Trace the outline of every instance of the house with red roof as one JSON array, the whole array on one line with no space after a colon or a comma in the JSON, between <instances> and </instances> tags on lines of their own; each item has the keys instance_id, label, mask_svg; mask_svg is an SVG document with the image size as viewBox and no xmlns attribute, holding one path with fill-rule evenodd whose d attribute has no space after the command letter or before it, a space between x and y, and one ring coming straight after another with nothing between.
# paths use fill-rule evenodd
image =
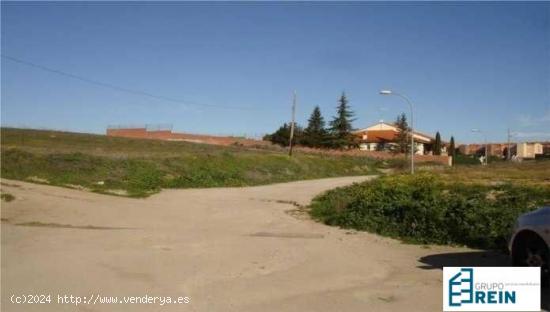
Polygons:
<instances>
[{"instance_id":1,"label":"house with red roof","mask_svg":"<svg viewBox=\"0 0 550 312\"><path fill-rule=\"evenodd\" d=\"M399 144L397 142L400 129L393 124L392 124L381 121L380 122L366 128L353 131L360 138L360 144L359 146L361 150L370 151L389 151L393 149ZM415 153L419 155L431 154L435 138L429 135L420 132L414 131ZM442 141L442 154L447 154L446 147Z\"/></svg>"}]
</instances>

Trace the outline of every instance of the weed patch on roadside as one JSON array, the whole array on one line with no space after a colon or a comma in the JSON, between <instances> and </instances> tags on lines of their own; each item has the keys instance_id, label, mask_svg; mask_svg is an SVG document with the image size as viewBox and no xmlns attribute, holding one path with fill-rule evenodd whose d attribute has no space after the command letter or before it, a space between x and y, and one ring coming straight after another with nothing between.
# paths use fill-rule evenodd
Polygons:
<instances>
[{"instance_id":1,"label":"weed patch on roadside","mask_svg":"<svg viewBox=\"0 0 550 312\"><path fill-rule=\"evenodd\" d=\"M493 185L464 183L448 181L433 173L422 173L413 176L405 175L385 176L373 181L336 189L325 193L315 198L312 203L310 213L312 217L327 224L367 231L401 239L407 242L426 244L456 244L479 248L502 249L506 247L506 242L512 226L519 215L550 202L550 187L543 185L522 185L509 183Z\"/></svg>"},{"instance_id":2,"label":"weed patch on roadside","mask_svg":"<svg viewBox=\"0 0 550 312\"><path fill-rule=\"evenodd\" d=\"M10 202L14 200L15 200L15 196L9 193L2 193L0 194L1 200L2 200L6 202Z\"/></svg>"}]
</instances>

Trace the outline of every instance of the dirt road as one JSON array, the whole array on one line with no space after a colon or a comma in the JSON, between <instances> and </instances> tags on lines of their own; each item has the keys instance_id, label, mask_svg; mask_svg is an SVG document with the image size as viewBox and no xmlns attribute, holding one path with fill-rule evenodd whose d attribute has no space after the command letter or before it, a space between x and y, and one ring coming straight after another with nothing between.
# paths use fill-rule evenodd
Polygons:
<instances>
[{"instance_id":1,"label":"dirt road","mask_svg":"<svg viewBox=\"0 0 550 312\"><path fill-rule=\"evenodd\" d=\"M2 250L2 311L293 311L441 311L441 265L460 265L501 264L504 259L457 248L409 245L367 233L359 233L326 226L309 220L290 203L307 204L313 196L325 190L363 180L369 177L347 177L243 188L180 190L166 190L147 199L134 199L104 195L43 185L3 180L1 189L16 196L14 201L2 204L1 246ZM189 296L190 304L149 304L58 304L58 295L87 296L86 300L100 296ZM10 296L25 294L51 294L52 304L11 304Z\"/></svg>"}]
</instances>

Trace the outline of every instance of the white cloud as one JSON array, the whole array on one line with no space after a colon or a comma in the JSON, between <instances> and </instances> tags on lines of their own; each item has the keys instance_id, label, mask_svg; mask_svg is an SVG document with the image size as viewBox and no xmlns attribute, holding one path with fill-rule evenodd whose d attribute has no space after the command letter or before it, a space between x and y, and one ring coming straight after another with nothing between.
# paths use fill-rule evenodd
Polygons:
<instances>
[{"instance_id":1,"label":"white cloud","mask_svg":"<svg viewBox=\"0 0 550 312\"><path fill-rule=\"evenodd\" d=\"M550 132L515 132L514 135L515 137L522 138L550 138Z\"/></svg>"},{"instance_id":2,"label":"white cloud","mask_svg":"<svg viewBox=\"0 0 550 312\"><path fill-rule=\"evenodd\" d=\"M520 115L518 118L518 125L523 128L528 127L533 127L546 125L550 126L550 109L549 109L541 116L535 117L531 115Z\"/></svg>"}]
</instances>

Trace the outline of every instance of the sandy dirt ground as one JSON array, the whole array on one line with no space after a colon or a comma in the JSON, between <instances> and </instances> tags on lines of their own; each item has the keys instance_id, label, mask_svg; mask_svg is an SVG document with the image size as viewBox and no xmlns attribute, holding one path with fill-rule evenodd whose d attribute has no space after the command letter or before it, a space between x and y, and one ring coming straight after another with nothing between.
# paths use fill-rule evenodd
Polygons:
<instances>
[{"instance_id":1,"label":"sandy dirt ground","mask_svg":"<svg viewBox=\"0 0 550 312\"><path fill-rule=\"evenodd\" d=\"M242 188L167 190L146 199L130 199L44 185L2 180L2 190L15 196L15 201L2 203L1 262L2 311L429 311L442 311L442 266L491 265L504 265L508 262L505 256L452 247L407 245L398 241L369 234L329 227L310 220L295 204L306 205L316 194L329 189L368 179L370 177L346 177ZM58 295L79 296L88 301L99 296L154 296L189 297L189 304L90 304L58 304ZM52 304L11 304L11 295L51 294Z\"/></svg>"}]
</instances>

